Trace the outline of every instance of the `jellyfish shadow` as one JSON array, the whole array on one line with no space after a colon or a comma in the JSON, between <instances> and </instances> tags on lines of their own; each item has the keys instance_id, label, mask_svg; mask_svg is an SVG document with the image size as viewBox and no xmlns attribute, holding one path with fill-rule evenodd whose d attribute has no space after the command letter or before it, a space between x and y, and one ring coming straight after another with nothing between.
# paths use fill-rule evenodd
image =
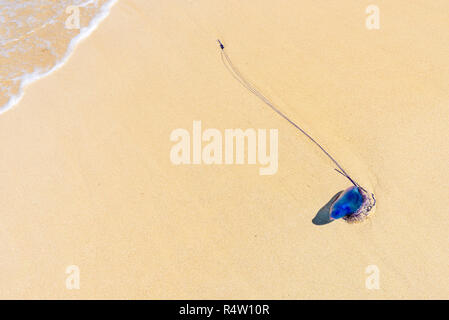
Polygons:
<instances>
[{"instance_id":1,"label":"jellyfish shadow","mask_svg":"<svg viewBox=\"0 0 449 320\"><path fill-rule=\"evenodd\" d=\"M331 198L329 202L318 211L316 215L312 220L312 223L316 225L324 225L332 222L335 220L330 220L330 209L333 203L343 191L340 191Z\"/></svg>"}]
</instances>

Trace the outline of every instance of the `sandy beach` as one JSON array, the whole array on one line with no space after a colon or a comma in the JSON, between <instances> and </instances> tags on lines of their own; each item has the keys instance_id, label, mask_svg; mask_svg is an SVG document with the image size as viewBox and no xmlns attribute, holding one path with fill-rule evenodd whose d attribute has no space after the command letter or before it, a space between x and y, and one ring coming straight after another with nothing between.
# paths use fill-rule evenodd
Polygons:
<instances>
[{"instance_id":1,"label":"sandy beach","mask_svg":"<svg viewBox=\"0 0 449 320\"><path fill-rule=\"evenodd\" d=\"M21 101L10 110L0 115L0 192L3 205L0 232L0 298L97 299L448 299L449 277L448 163L449 79L449 1L375 1L380 10L380 29L368 30L365 26L367 2L342 1L194 0L186 1L118 0L107 17L89 37L81 42L63 67L28 86ZM204 128L279 129L278 170L274 175L259 175L259 165L174 165L170 160L171 132L179 127L191 131L194 120L200 120ZM312 220L336 193L350 186L349 181L334 171L334 165L319 149L236 81L224 67L216 39L221 39L234 64L265 95L324 146L358 182L376 194L376 210L368 221L352 225L339 220L320 226ZM80 266L80 289L66 289L66 267L72 265ZM380 277L378 290L366 287L367 267L376 266Z\"/></svg>"}]
</instances>

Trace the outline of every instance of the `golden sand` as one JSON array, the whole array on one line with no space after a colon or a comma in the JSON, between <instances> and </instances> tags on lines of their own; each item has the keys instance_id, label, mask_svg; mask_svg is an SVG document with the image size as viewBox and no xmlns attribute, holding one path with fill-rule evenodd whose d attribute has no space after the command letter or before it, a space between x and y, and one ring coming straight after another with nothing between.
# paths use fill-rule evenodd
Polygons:
<instances>
[{"instance_id":1,"label":"golden sand","mask_svg":"<svg viewBox=\"0 0 449 320\"><path fill-rule=\"evenodd\" d=\"M82 42L64 67L28 87L22 102L0 117L2 215L0 234L0 298L59 298L310 299L448 298L448 186L449 54L448 1L376 1L380 9L380 30L366 30L365 23L367 2L341 1L241 1L237 0L165 1L127 0L116 3L109 16L90 37ZM191 128L193 120L201 120L206 128L279 128L279 171L273 176L260 176L253 165L196 165L174 166L170 161L170 132L177 128ZM281 109L323 144L359 183L377 195L376 213L367 222L351 225L339 220L322 226L311 223L318 211L338 192L349 186L346 179L333 171L332 163L308 140L246 90L225 69L220 58L217 37L226 43L226 50L240 70ZM67 290L65 269L72 264L80 267L80 290ZM367 266L378 266L380 289L366 289Z\"/></svg>"}]
</instances>

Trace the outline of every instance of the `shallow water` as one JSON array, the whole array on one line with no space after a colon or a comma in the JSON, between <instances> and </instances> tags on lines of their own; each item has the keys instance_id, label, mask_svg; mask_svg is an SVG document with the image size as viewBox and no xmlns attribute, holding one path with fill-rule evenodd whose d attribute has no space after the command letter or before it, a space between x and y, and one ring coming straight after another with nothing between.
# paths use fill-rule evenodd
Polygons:
<instances>
[{"instance_id":1,"label":"shallow water","mask_svg":"<svg viewBox=\"0 0 449 320\"><path fill-rule=\"evenodd\" d=\"M115 0L0 0L0 113L6 111L18 102L22 94L22 90L25 85L48 74L62 64L70 54L79 40L90 34L108 13ZM76 23L75 10L72 6L76 6L79 10L79 29Z\"/></svg>"}]
</instances>

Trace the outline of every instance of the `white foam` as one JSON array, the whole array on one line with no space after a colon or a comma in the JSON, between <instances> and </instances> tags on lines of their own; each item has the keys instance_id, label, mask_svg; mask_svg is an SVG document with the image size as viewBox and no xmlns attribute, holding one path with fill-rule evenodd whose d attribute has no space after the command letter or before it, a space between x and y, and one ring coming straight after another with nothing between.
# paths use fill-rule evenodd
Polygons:
<instances>
[{"instance_id":1,"label":"white foam","mask_svg":"<svg viewBox=\"0 0 449 320\"><path fill-rule=\"evenodd\" d=\"M62 67L68 60L78 44L84 39L91 35L91 34L108 15L114 4L118 3L118 0L110 0L102 6L99 13L90 21L88 26L81 29L79 34L71 40L64 56L48 71L37 70L32 73L25 74L19 78L21 84L18 93L14 95L12 95L6 104L0 107L0 114L1 114L9 110L18 103L22 98L24 93L24 89L30 84L35 81L43 78ZM93 1L88 1L89 3Z\"/></svg>"}]
</instances>

